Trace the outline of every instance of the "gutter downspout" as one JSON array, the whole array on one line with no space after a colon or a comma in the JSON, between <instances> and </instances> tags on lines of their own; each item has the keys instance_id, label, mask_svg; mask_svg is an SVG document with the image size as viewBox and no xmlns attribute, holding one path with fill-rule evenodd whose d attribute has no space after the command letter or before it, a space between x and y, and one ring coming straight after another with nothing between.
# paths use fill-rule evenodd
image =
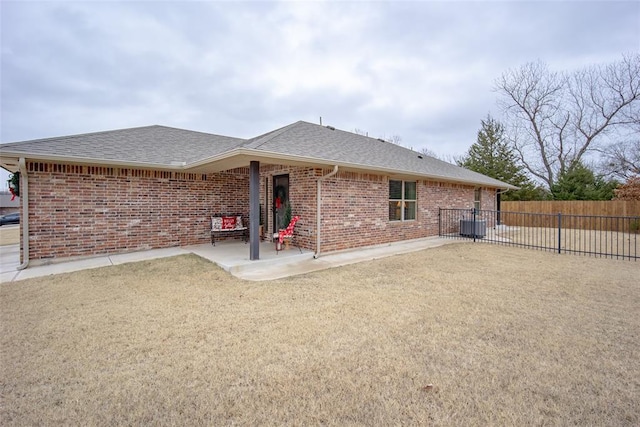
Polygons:
<instances>
[{"instance_id":1,"label":"gutter downspout","mask_svg":"<svg viewBox=\"0 0 640 427\"><path fill-rule=\"evenodd\" d=\"M319 258L321 250L321 182L326 179L334 175L338 172L338 165L335 165L333 171L328 174L321 177L317 179L317 210L316 238L316 251L313 257L315 259Z\"/></svg>"},{"instance_id":2,"label":"gutter downspout","mask_svg":"<svg viewBox=\"0 0 640 427\"><path fill-rule=\"evenodd\" d=\"M21 223L22 227L22 236L23 240L22 244L23 252L23 263L17 267L18 272L24 269L29 265L29 230L28 217L29 219L28 210L28 178L25 158L21 157L19 160L19 166L20 176L22 179L20 190L20 196L22 203Z\"/></svg>"}]
</instances>

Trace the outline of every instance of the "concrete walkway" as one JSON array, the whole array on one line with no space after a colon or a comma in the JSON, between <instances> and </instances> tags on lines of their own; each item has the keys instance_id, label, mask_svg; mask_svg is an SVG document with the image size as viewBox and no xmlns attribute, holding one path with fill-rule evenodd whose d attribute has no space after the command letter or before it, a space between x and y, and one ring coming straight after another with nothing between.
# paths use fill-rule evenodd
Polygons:
<instances>
[{"instance_id":1,"label":"concrete walkway","mask_svg":"<svg viewBox=\"0 0 640 427\"><path fill-rule=\"evenodd\" d=\"M313 253L303 254L298 257L283 260L279 263L267 263L263 265L251 264L238 265L235 269L229 270L235 276L245 280L260 281L277 279L362 262L441 246L452 243L461 242L461 240L431 237L427 238L367 247L323 254L317 259L313 259Z\"/></svg>"},{"instance_id":2,"label":"concrete walkway","mask_svg":"<svg viewBox=\"0 0 640 427\"><path fill-rule=\"evenodd\" d=\"M176 248L160 249L107 256L103 256L71 261L66 261L45 265L31 266L18 272L17 268L19 265L19 245L0 246L0 283L22 280L31 278L78 271L83 270L146 260L186 254L191 253L181 248Z\"/></svg>"},{"instance_id":3,"label":"concrete walkway","mask_svg":"<svg viewBox=\"0 0 640 427\"><path fill-rule=\"evenodd\" d=\"M97 257L30 267L18 272L19 245L10 245L0 246L0 282L10 282L32 278L140 261L189 254L195 254L211 261L240 279L255 281L270 280L307 273L380 258L436 247L465 240L432 237L355 249L324 254L315 260L311 251L299 252L296 247L276 254L271 243L262 243L260 249L260 260L249 261L249 250L247 245L237 242L223 242L214 247L210 244L143 251L124 254Z\"/></svg>"}]
</instances>

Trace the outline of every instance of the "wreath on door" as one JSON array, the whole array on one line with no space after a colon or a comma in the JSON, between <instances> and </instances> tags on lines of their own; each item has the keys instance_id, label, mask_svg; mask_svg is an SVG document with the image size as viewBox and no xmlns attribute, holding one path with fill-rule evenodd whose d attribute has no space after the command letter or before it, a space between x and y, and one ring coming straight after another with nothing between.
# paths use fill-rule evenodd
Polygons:
<instances>
[{"instance_id":1,"label":"wreath on door","mask_svg":"<svg viewBox=\"0 0 640 427\"><path fill-rule=\"evenodd\" d=\"M17 172L13 174L9 178L8 183L9 191L11 192L12 196L11 200L12 202L15 198L20 196L20 174L21 173Z\"/></svg>"},{"instance_id":2,"label":"wreath on door","mask_svg":"<svg viewBox=\"0 0 640 427\"><path fill-rule=\"evenodd\" d=\"M277 209L281 209L282 205L286 199L286 190L284 186L280 185L279 185L275 187L274 192L275 200L274 198L276 210Z\"/></svg>"}]
</instances>

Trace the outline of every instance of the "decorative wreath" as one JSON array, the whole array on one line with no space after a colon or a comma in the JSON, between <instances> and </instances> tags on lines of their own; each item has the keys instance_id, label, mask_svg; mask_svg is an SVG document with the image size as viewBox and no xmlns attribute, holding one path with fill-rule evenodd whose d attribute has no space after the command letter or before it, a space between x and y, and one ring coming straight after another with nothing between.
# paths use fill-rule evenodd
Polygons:
<instances>
[{"instance_id":1,"label":"decorative wreath","mask_svg":"<svg viewBox=\"0 0 640 427\"><path fill-rule=\"evenodd\" d=\"M283 201L286 200L286 190L284 186L280 185L279 185L274 188L275 205L278 210L282 205Z\"/></svg>"},{"instance_id":2,"label":"decorative wreath","mask_svg":"<svg viewBox=\"0 0 640 427\"><path fill-rule=\"evenodd\" d=\"M10 178L8 181L9 191L11 192L12 196L11 200L13 201L15 198L20 196L20 174L21 173L17 172L10 176Z\"/></svg>"}]
</instances>

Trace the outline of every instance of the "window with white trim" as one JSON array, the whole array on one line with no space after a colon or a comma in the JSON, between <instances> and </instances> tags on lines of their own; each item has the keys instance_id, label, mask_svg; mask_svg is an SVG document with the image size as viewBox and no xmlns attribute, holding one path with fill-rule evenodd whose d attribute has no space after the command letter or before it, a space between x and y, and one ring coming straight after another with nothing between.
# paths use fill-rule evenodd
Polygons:
<instances>
[{"instance_id":1,"label":"window with white trim","mask_svg":"<svg viewBox=\"0 0 640 427\"><path fill-rule=\"evenodd\" d=\"M410 181L389 180L389 221L401 221L416 220L417 200L416 182Z\"/></svg>"},{"instance_id":2,"label":"window with white trim","mask_svg":"<svg viewBox=\"0 0 640 427\"><path fill-rule=\"evenodd\" d=\"M480 211L481 209L481 200L482 188L480 187L476 187L474 191L474 207L476 211Z\"/></svg>"}]
</instances>

